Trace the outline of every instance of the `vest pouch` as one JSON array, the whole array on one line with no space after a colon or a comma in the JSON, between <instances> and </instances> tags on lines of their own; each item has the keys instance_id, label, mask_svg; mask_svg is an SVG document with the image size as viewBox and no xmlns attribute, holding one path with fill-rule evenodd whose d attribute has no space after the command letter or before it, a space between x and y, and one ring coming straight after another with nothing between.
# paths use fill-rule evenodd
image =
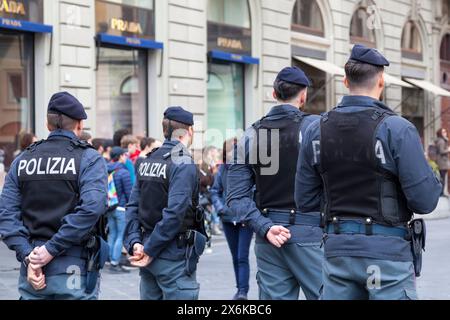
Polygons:
<instances>
[{"instance_id":1,"label":"vest pouch","mask_svg":"<svg viewBox=\"0 0 450 320\"><path fill-rule=\"evenodd\" d=\"M381 209L382 215L385 221L390 223L394 225L400 223L400 218L398 200L397 186L394 182L389 180L383 179L384 181L381 182Z\"/></svg>"}]
</instances>

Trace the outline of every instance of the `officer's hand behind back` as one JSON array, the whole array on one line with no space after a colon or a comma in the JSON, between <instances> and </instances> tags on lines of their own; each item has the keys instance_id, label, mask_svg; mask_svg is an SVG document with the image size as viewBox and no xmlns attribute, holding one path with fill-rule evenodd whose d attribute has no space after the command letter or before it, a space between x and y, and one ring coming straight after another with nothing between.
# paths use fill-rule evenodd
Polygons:
<instances>
[{"instance_id":1,"label":"officer's hand behind back","mask_svg":"<svg viewBox=\"0 0 450 320\"><path fill-rule=\"evenodd\" d=\"M33 288L37 291L45 289L46 285L45 280L45 276L41 269L40 268L36 268L31 264L29 264L27 270L27 280Z\"/></svg>"},{"instance_id":2,"label":"officer's hand behind back","mask_svg":"<svg viewBox=\"0 0 450 320\"><path fill-rule=\"evenodd\" d=\"M283 245L289 240L291 236L290 231L286 228L282 226L272 226L269 230L266 235L267 240L273 245L279 248Z\"/></svg>"}]
</instances>

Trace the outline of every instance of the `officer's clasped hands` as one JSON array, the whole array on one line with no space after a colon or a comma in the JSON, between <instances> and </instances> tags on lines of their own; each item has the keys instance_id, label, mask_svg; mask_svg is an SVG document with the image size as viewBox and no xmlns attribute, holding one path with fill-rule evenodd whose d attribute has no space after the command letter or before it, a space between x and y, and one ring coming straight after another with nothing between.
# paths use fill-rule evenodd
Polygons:
<instances>
[{"instance_id":1,"label":"officer's clasped hands","mask_svg":"<svg viewBox=\"0 0 450 320\"><path fill-rule=\"evenodd\" d=\"M290 230L282 226L272 226L269 230L266 235L267 240L273 245L279 248L283 246L291 237Z\"/></svg>"},{"instance_id":2,"label":"officer's clasped hands","mask_svg":"<svg viewBox=\"0 0 450 320\"><path fill-rule=\"evenodd\" d=\"M147 266L152 262L153 258L149 257L148 255L144 253L144 246L141 244L136 243L138 244L134 244L133 249L133 256L130 257L129 260L132 266L138 267L142 268Z\"/></svg>"},{"instance_id":3,"label":"officer's clasped hands","mask_svg":"<svg viewBox=\"0 0 450 320\"><path fill-rule=\"evenodd\" d=\"M36 247L29 256L30 262L31 267L36 270L37 269L41 268L48 264L53 258L53 257L47 250L45 246L40 246L42 247Z\"/></svg>"},{"instance_id":4,"label":"officer's clasped hands","mask_svg":"<svg viewBox=\"0 0 450 320\"><path fill-rule=\"evenodd\" d=\"M41 268L36 268L36 269L30 264L28 265L27 274L27 280L35 290L39 291L45 289L46 285L45 276Z\"/></svg>"}]
</instances>

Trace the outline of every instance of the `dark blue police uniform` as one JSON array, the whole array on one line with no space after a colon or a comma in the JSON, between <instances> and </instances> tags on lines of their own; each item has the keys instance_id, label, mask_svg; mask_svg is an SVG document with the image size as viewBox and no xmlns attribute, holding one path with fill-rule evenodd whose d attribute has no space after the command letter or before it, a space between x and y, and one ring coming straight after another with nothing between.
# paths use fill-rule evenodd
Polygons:
<instances>
[{"instance_id":1,"label":"dark blue police uniform","mask_svg":"<svg viewBox=\"0 0 450 320\"><path fill-rule=\"evenodd\" d=\"M323 254L320 244L323 235L320 225L320 220L317 215L305 214L295 209L294 194L294 179L299 148L303 135L308 127L318 116L308 115L291 105L280 105L272 108L268 114L249 129L239 144L237 152L237 163L231 165L228 172L227 204L235 214L240 215L242 221L247 221L257 234L255 249L257 259L258 271L257 275L260 294L262 300L277 299L298 300L300 287L308 299L317 299L322 282L321 278ZM289 242L280 248L276 248L266 240L266 234L273 225L282 225L290 229L291 235ZM307 87L310 82L299 68L285 68L279 74L276 81L284 81ZM269 131L271 139L267 138L272 152L268 154L265 141ZM272 162L262 158L270 154L274 155ZM256 185L255 197L253 197L253 189Z\"/></svg>"},{"instance_id":2,"label":"dark blue police uniform","mask_svg":"<svg viewBox=\"0 0 450 320\"><path fill-rule=\"evenodd\" d=\"M335 109L310 125L304 136L296 177L295 201L302 212L321 212L326 234L324 240L325 257L323 275L322 299L416 299L415 274L420 272L420 249L412 250L412 242L417 244L418 237L425 237L411 232L409 225L413 214L427 214L434 210L438 201L441 188L438 180L427 163L419 135L415 127L379 101L367 96L346 96ZM389 65L388 61L376 50L356 45L350 59L378 66ZM423 221L415 221L424 229Z\"/></svg>"},{"instance_id":3,"label":"dark blue police uniform","mask_svg":"<svg viewBox=\"0 0 450 320\"><path fill-rule=\"evenodd\" d=\"M146 159L141 162L137 171L137 181L134 187L126 210L127 222L124 241L127 249L132 255L134 244L139 243L144 245L144 252L153 259L149 266L140 270L141 281L140 286L140 295L142 300L198 300L199 286L196 280L196 266L205 246L206 238L198 232L203 221L197 210L198 200L198 174L197 169L186 147L180 142L176 140L166 140L160 148L153 151ZM165 119L182 123L193 126L193 115L179 107L170 107L165 113ZM169 127L169 137L172 131Z\"/></svg>"},{"instance_id":4,"label":"dark blue police uniform","mask_svg":"<svg viewBox=\"0 0 450 320\"><path fill-rule=\"evenodd\" d=\"M59 129L51 132L47 139L34 144L22 153L12 164L0 199L0 233L3 240L10 249L15 251L18 261L23 262L19 282L19 291L22 299L96 299L98 295L98 283L90 281L88 286L87 260L90 252L86 248L86 242L96 234L94 230L100 216L106 211L107 191L107 175L105 163L100 155L85 142L79 140L73 132ZM46 289L35 291L27 281L27 269L25 259L35 247L44 245L54 259L42 269L46 279ZM58 93L53 96L49 104L48 113L64 114L74 119L82 120L87 118L82 105L72 96L67 93ZM98 279L98 269L94 274Z\"/></svg>"}]
</instances>

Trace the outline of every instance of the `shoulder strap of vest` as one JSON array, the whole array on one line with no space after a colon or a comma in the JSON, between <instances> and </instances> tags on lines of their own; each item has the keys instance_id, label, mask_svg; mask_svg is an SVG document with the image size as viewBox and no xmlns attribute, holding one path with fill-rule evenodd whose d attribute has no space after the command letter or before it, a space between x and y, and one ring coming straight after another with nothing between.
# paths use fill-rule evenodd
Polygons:
<instances>
[{"instance_id":1,"label":"shoulder strap of vest","mask_svg":"<svg viewBox=\"0 0 450 320\"><path fill-rule=\"evenodd\" d=\"M42 140L32 143L31 145L26 148L26 150L30 152L34 152L37 146L43 143L48 140L43 139Z\"/></svg>"},{"instance_id":2,"label":"shoulder strap of vest","mask_svg":"<svg viewBox=\"0 0 450 320\"><path fill-rule=\"evenodd\" d=\"M160 149L159 146L158 148L154 148L151 152L147 154L146 158L148 158L155 152Z\"/></svg>"},{"instance_id":3,"label":"shoulder strap of vest","mask_svg":"<svg viewBox=\"0 0 450 320\"><path fill-rule=\"evenodd\" d=\"M287 113L286 112L285 117L293 119L294 122L301 122L307 117L311 115L306 113L300 114L297 112L291 111ZM260 129L262 126L262 122L268 118L269 117L274 115L266 115L252 125L253 128L256 129Z\"/></svg>"}]
</instances>

